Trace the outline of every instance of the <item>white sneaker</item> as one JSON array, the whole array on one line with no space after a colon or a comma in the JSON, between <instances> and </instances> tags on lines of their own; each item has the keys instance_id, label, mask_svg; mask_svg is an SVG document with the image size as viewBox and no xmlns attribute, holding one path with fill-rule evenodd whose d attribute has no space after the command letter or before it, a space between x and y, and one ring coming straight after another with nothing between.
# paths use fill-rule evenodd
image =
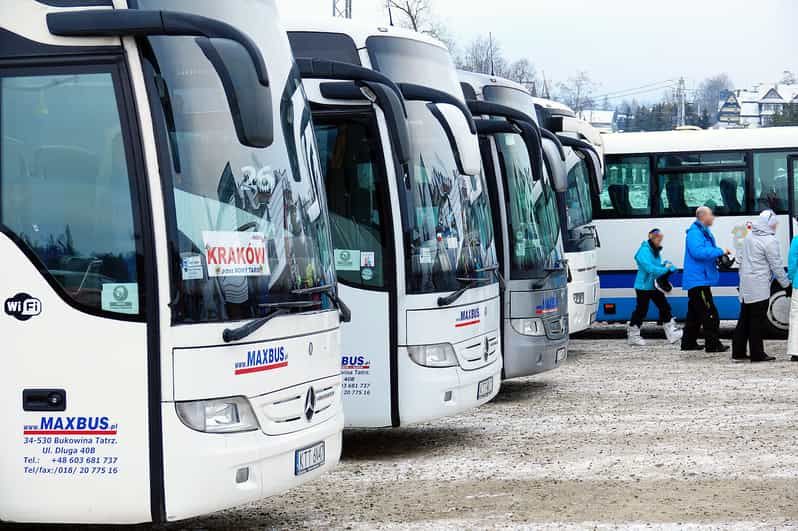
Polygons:
<instances>
[{"instance_id":1,"label":"white sneaker","mask_svg":"<svg viewBox=\"0 0 798 531\"><path fill-rule=\"evenodd\" d=\"M627 326L628 340L628 345L633 346L648 346L646 341L641 335L641 328L634 326Z\"/></svg>"},{"instance_id":2,"label":"white sneaker","mask_svg":"<svg viewBox=\"0 0 798 531\"><path fill-rule=\"evenodd\" d=\"M680 341L683 336L683 332L676 323L674 319L669 322L664 324L664 328L667 340L669 344L674 344Z\"/></svg>"}]
</instances>

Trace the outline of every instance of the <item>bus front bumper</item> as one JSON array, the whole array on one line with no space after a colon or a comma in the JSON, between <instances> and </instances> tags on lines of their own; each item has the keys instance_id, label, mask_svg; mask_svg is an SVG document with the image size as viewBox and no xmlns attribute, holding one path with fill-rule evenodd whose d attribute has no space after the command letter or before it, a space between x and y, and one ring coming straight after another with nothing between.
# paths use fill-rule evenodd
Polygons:
<instances>
[{"instance_id":1,"label":"bus front bumper","mask_svg":"<svg viewBox=\"0 0 798 531\"><path fill-rule=\"evenodd\" d=\"M568 285L568 296L569 330L571 334L579 333L588 329L593 325L597 318L599 301L600 283L598 277L592 282L585 282L575 281Z\"/></svg>"},{"instance_id":2,"label":"bus front bumper","mask_svg":"<svg viewBox=\"0 0 798 531\"><path fill-rule=\"evenodd\" d=\"M551 339L546 336L533 336L523 335L517 332L510 323L510 319L505 321L504 379L510 379L534 375L558 368L567 357L568 337L567 334L558 339Z\"/></svg>"},{"instance_id":3,"label":"bus front bumper","mask_svg":"<svg viewBox=\"0 0 798 531\"><path fill-rule=\"evenodd\" d=\"M231 434L210 434L194 431L184 425L178 417L173 403L164 403L162 408L164 435L164 477L167 521L176 521L240 505L278 494L316 478L334 468L340 460L344 420L342 408L335 416L321 423L296 432L277 436L266 435L261 430ZM297 474L295 467L296 452L324 442L325 464L305 473Z\"/></svg>"},{"instance_id":4,"label":"bus front bumper","mask_svg":"<svg viewBox=\"0 0 798 531\"><path fill-rule=\"evenodd\" d=\"M399 360L399 412L401 425L420 423L458 414L480 406L492 400L498 393L500 388L502 367L501 356L488 365L478 369L466 371L459 367L433 368L420 366L411 360L405 347L400 347L398 352ZM490 392L481 394L489 386Z\"/></svg>"}]
</instances>

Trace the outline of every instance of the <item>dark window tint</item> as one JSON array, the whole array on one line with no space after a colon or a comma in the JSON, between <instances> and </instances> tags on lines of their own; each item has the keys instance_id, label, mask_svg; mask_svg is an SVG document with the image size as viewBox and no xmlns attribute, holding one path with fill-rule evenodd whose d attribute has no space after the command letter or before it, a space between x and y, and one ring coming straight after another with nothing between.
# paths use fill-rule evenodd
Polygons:
<instances>
[{"instance_id":1,"label":"dark window tint","mask_svg":"<svg viewBox=\"0 0 798 531\"><path fill-rule=\"evenodd\" d=\"M382 289L386 284L386 271L385 260L390 258L387 242L388 221L384 213L389 212L387 187L382 154L368 118L317 115L315 119L321 160L325 176L336 269L339 280L351 284Z\"/></svg>"},{"instance_id":2,"label":"dark window tint","mask_svg":"<svg viewBox=\"0 0 798 531\"><path fill-rule=\"evenodd\" d=\"M602 217L618 218L645 217L651 214L650 188L651 178L651 171L649 157L644 156L609 157L604 185L600 198L600 206Z\"/></svg>"},{"instance_id":3,"label":"dark window tint","mask_svg":"<svg viewBox=\"0 0 798 531\"><path fill-rule=\"evenodd\" d=\"M333 33L309 32L289 32L288 35L293 53L296 58L315 58L343 62L358 65L362 65L354 42L348 35Z\"/></svg>"},{"instance_id":4,"label":"dark window tint","mask_svg":"<svg viewBox=\"0 0 798 531\"><path fill-rule=\"evenodd\" d=\"M771 209L780 214L788 213L788 163L787 158L790 152L765 152L754 154L754 186L755 210L759 211L767 209Z\"/></svg>"},{"instance_id":5,"label":"dark window tint","mask_svg":"<svg viewBox=\"0 0 798 531\"><path fill-rule=\"evenodd\" d=\"M138 314L140 309L137 270L137 233L132 209L130 178L114 84L111 73L96 73L15 77L0 77L0 188L2 225L17 236L38 258L52 277L74 302L93 309L122 314Z\"/></svg>"},{"instance_id":6,"label":"dark window tint","mask_svg":"<svg viewBox=\"0 0 798 531\"><path fill-rule=\"evenodd\" d=\"M707 153L677 153L669 154L658 157L657 164L658 169L677 169L711 166L741 166L746 165L745 154L741 152L709 152Z\"/></svg>"},{"instance_id":7,"label":"dark window tint","mask_svg":"<svg viewBox=\"0 0 798 531\"><path fill-rule=\"evenodd\" d=\"M745 171L731 171L727 172L683 172L659 175L660 197L660 213L669 216L682 216L687 217L695 215L696 209L701 206L711 207L719 215L740 214L744 212L745 198Z\"/></svg>"}]
</instances>

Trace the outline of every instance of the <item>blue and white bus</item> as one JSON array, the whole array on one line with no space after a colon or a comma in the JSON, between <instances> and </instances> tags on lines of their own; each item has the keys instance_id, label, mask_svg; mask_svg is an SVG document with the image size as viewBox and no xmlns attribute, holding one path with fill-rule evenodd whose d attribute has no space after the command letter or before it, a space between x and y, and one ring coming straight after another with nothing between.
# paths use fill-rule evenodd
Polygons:
<instances>
[{"instance_id":1,"label":"blue and white bus","mask_svg":"<svg viewBox=\"0 0 798 531\"><path fill-rule=\"evenodd\" d=\"M697 207L705 205L713 208L717 217L713 230L719 246L731 249L738 254L750 229L750 223L763 209L772 209L781 216L778 232L785 260L792 230L787 213L795 211L795 202L789 199L798 151L798 127L785 127L748 130L681 131L608 134L604 136L606 159L606 175L602 192L594 208L600 233L606 235L599 253L599 261L602 295L598 320L619 323L628 320L635 306L634 280L636 273L634 253L651 228L659 228L666 234L664 256L679 267L683 265L685 232L693 221ZM738 319L738 271L734 267L721 273L720 284L714 291L721 319ZM787 330L790 302L781 289L774 289L768 312L770 332ZM685 319L687 308L687 293L681 289L681 274L676 274L670 301L677 319ZM656 318L656 308L647 317Z\"/></svg>"}]
</instances>

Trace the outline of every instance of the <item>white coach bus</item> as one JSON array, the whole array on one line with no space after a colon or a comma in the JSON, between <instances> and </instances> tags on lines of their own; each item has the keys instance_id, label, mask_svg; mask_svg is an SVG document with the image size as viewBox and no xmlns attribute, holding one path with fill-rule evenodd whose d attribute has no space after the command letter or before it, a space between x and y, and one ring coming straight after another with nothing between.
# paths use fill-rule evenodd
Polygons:
<instances>
[{"instance_id":1,"label":"white coach bus","mask_svg":"<svg viewBox=\"0 0 798 531\"><path fill-rule=\"evenodd\" d=\"M798 155L798 127L783 127L746 130L679 131L640 133L621 133L604 135L606 154L606 174L605 185L595 208L599 231L604 236L599 255L602 296L598 320L613 322L628 321L634 308L635 251L651 229L659 228L666 234L664 256L681 268L683 264L685 232L693 222L696 208L703 205L712 207L718 217L713 230L719 246L739 252L750 229L750 223L763 209L772 209L781 216L778 234L786 261L792 227L788 213L795 208L789 191L794 189L794 155ZM738 319L739 313L737 269L721 271L720 286L714 290L721 319ZM787 330L790 303L783 290L774 288L768 312L770 332ZM673 277L675 289L670 298L676 319L684 319L687 311L687 294L681 288L681 274Z\"/></svg>"},{"instance_id":2,"label":"white coach bus","mask_svg":"<svg viewBox=\"0 0 798 531\"><path fill-rule=\"evenodd\" d=\"M345 423L353 427L395 427L456 414L490 401L499 390L502 368L498 270L490 204L481 162L474 121L466 106L451 57L444 45L423 35L396 28L364 27L342 19L289 23L289 38L300 65L312 107L327 187L336 266L342 295L352 307L353 321L342 328Z\"/></svg>"},{"instance_id":3,"label":"white coach bus","mask_svg":"<svg viewBox=\"0 0 798 531\"><path fill-rule=\"evenodd\" d=\"M503 315L504 374L507 379L535 374L556 368L566 358L569 332L568 275L563 253L563 245L557 198L557 193L566 190L565 171L549 172L544 157L542 137L528 91L522 86L507 80L485 75L460 71L459 76L472 113L485 117L477 121L484 165L494 212L494 226L502 271L505 280L502 309ZM556 165L565 165L557 152ZM557 176L562 182L553 182Z\"/></svg>"},{"instance_id":4,"label":"white coach bus","mask_svg":"<svg viewBox=\"0 0 798 531\"><path fill-rule=\"evenodd\" d=\"M567 176L567 191L558 195L563 223L564 245L569 267L569 326L572 334L584 331L590 328L597 318L601 286L598 273L598 250L601 244L600 236L594 221L594 203L603 186L604 171L603 160L604 154L603 135L586 121L578 119L570 108L556 102L539 98L533 98L541 127L556 134L565 155L564 165Z\"/></svg>"},{"instance_id":5,"label":"white coach bus","mask_svg":"<svg viewBox=\"0 0 798 531\"><path fill-rule=\"evenodd\" d=\"M121 524L174 521L276 495L324 473L340 459L342 424L339 315L348 313L337 298L327 208L310 113L286 36L273 1L161 0L95 0L60 2L0 1L0 233L3 363L0 373L0 419L4 425L0 456L0 521Z\"/></svg>"}]
</instances>

